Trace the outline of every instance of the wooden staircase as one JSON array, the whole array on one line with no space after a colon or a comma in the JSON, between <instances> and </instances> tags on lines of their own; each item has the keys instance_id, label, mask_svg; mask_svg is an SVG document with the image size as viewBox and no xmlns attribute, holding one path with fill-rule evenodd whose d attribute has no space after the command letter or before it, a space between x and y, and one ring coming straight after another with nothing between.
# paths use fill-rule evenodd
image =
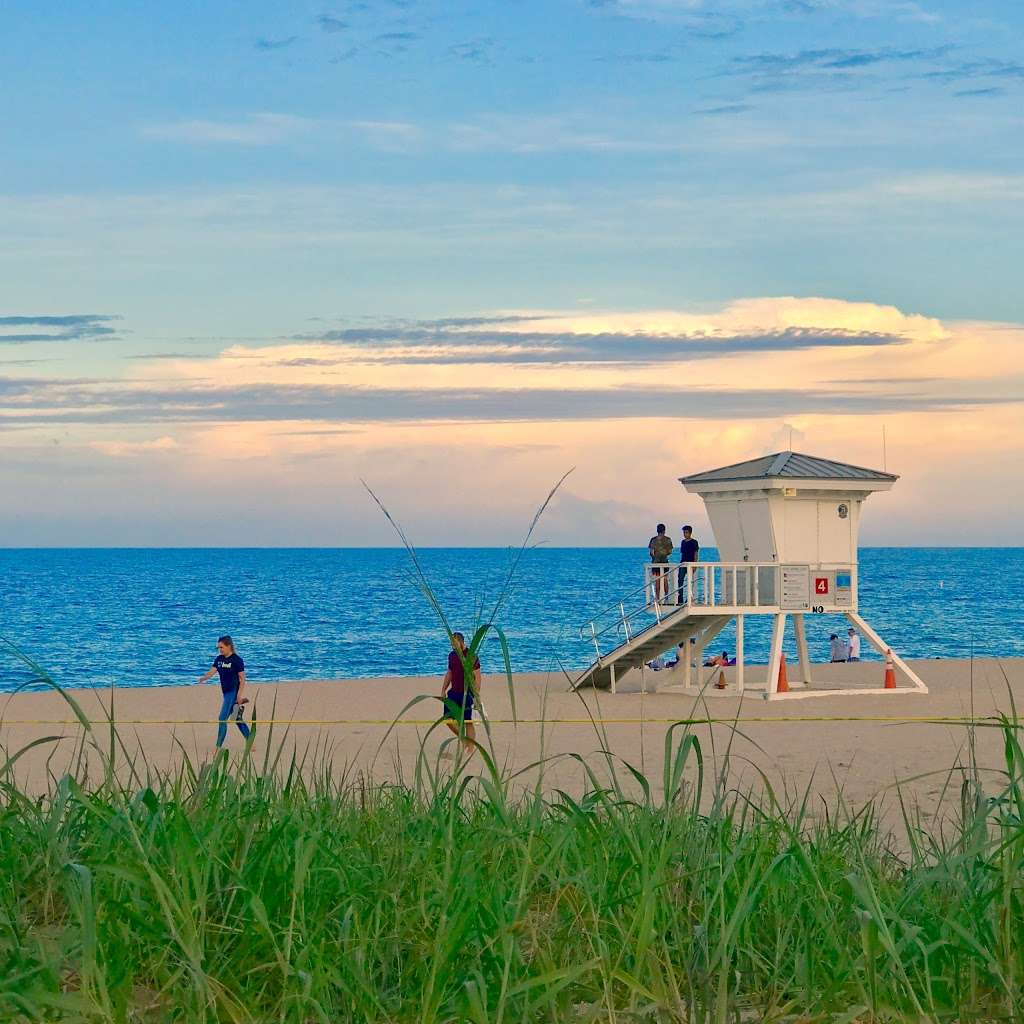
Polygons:
<instances>
[{"instance_id":1,"label":"wooden staircase","mask_svg":"<svg viewBox=\"0 0 1024 1024\"><path fill-rule=\"evenodd\" d=\"M572 687L576 690L589 687L614 690L617 679L621 679L629 670L639 667L682 643L689 644L690 639L703 635L704 647L727 625L733 616L683 607L651 625L601 657L578 677Z\"/></svg>"}]
</instances>

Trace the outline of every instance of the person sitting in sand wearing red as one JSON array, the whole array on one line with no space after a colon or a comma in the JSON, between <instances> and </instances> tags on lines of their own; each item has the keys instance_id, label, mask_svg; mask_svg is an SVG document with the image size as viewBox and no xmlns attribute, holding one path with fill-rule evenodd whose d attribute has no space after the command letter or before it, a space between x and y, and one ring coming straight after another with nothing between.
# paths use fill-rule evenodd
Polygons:
<instances>
[{"instance_id":1,"label":"person sitting in sand wearing red","mask_svg":"<svg viewBox=\"0 0 1024 1024\"><path fill-rule=\"evenodd\" d=\"M723 651L720 655L710 658L704 663L706 667L718 667L723 668L735 664L734 660L730 659L727 651ZM713 685L717 689L726 689L726 682L724 672L720 671Z\"/></svg>"},{"instance_id":2,"label":"person sitting in sand wearing red","mask_svg":"<svg viewBox=\"0 0 1024 1024\"><path fill-rule=\"evenodd\" d=\"M709 667L720 666L724 667L734 663L730 659L727 651L723 651L720 655L711 657L704 662L705 667Z\"/></svg>"},{"instance_id":3,"label":"person sitting in sand wearing red","mask_svg":"<svg viewBox=\"0 0 1024 1024\"><path fill-rule=\"evenodd\" d=\"M473 680L467 687L465 677L465 660L469 655L463 634L455 631L452 635L452 648L448 657L448 667L442 684L441 699L445 705L443 715L447 726L457 737L460 733L460 722L463 727L463 748L467 757L471 757L476 748L475 728L472 722L474 699L479 702L481 679L480 660L474 656Z\"/></svg>"}]
</instances>

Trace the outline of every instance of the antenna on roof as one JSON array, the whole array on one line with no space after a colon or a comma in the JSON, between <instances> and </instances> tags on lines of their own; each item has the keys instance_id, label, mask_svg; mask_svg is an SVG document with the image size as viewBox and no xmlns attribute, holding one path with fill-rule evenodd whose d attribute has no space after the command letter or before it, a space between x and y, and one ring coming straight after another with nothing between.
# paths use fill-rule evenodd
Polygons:
<instances>
[{"instance_id":1,"label":"antenna on roof","mask_svg":"<svg viewBox=\"0 0 1024 1024\"><path fill-rule=\"evenodd\" d=\"M793 433L792 426L789 426L789 450L792 451L793 449Z\"/></svg>"},{"instance_id":2,"label":"antenna on roof","mask_svg":"<svg viewBox=\"0 0 1024 1024\"><path fill-rule=\"evenodd\" d=\"M883 458L883 471L887 472L887 457L886 434L886 429L884 423L882 425L882 436Z\"/></svg>"}]
</instances>

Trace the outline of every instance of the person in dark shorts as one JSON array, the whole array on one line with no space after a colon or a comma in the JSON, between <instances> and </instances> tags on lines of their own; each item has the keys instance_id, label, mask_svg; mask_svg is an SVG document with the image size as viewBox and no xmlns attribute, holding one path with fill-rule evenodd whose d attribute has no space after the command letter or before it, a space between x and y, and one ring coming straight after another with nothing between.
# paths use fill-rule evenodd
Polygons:
<instances>
[{"instance_id":1,"label":"person in dark shorts","mask_svg":"<svg viewBox=\"0 0 1024 1024\"><path fill-rule=\"evenodd\" d=\"M686 563L695 563L699 561L700 544L693 536L692 526L686 524L682 529L682 539L680 545L680 558L681 568L679 573L677 603L682 604L687 604L687 583L688 569Z\"/></svg>"},{"instance_id":2,"label":"person in dark shorts","mask_svg":"<svg viewBox=\"0 0 1024 1024\"><path fill-rule=\"evenodd\" d=\"M473 679L467 684L465 677L465 658L468 654L464 634L455 631L452 635L452 649L449 654L447 670L442 684L441 699L444 704L443 716L449 729L457 736L462 732L463 738L463 747L467 757L471 757L476 748L475 737L475 728L472 721L474 699L479 700L481 680L481 671L479 659L474 657Z\"/></svg>"},{"instance_id":3,"label":"person in dark shorts","mask_svg":"<svg viewBox=\"0 0 1024 1024\"><path fill-rule=\"evenodd\" d=\"M673 541L667 536L665 524L658 524L656 528L656 535L649 540L649 555L654 566L652 572L654 587L654 600L663 602L667 595L669 578L667 564L674 547Z\"/></svg>"},{"instance_id":4,"label":"person in dark shorts","mask_svg":"<svg viewBox=\"0 0 1024 1024\"><path fill-rule=\"evenodd\" d=\"M223 635L218 640L218 654L213 663L210 670L197 680L200 685L212 678L215 674L219 676L222 692L222 703L218 718L217 749L222 748L227 734L227 724L233 712L236 712L235 721L244 738L248 739L250 735L250 728L242 719L243 705L249 701L242 696L246 683L244 661L235 649L232 638L228 635Z\"/></svg>"}]
</instances>

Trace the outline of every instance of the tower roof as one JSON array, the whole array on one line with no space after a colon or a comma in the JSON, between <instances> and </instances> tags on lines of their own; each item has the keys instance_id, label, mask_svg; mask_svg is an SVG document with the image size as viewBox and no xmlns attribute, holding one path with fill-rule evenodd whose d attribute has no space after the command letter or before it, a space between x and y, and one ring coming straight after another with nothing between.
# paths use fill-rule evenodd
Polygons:
<instances>
[{"instance_id":1,"label":"tower roof","mask_svg":"<svg viewBox=\"0 0 1024 1024\"><path fill-rule=\"evenodd\" d=\"M894 481L898 479L898 475L790 451L785 451L680 478L683 484L717 483L742 480L775 479L871 481Z\"/></svg>"}]
</instances>

